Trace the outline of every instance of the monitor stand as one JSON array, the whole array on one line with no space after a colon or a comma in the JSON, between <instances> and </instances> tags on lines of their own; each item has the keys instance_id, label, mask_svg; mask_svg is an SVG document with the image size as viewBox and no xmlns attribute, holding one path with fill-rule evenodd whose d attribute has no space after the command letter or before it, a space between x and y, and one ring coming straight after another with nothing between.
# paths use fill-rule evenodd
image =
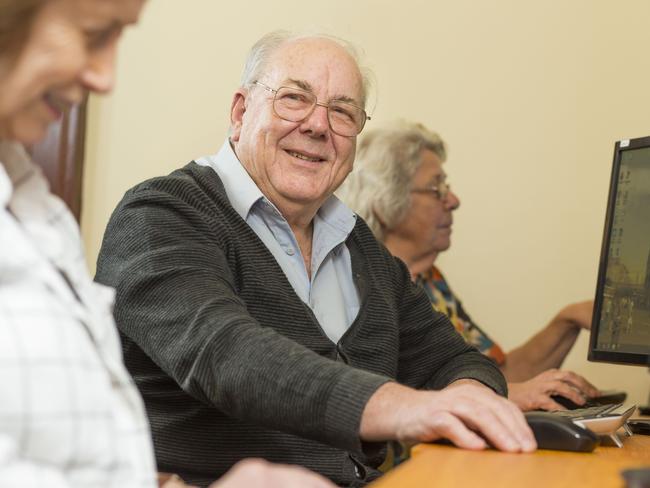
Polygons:
<instances>
[{"instance_id":1,"label":"monitor stand","mask_svg":"<svg viewBox=\"0 0 650 488\"><path fill-rule=\"evenodd\" d=\"M650 416L650 394L649 392L647 404L639 406L639 412L641 415L645 415ZM649 366L648 371L650 374L650 368Z\"/></svg>"}]
</instances>

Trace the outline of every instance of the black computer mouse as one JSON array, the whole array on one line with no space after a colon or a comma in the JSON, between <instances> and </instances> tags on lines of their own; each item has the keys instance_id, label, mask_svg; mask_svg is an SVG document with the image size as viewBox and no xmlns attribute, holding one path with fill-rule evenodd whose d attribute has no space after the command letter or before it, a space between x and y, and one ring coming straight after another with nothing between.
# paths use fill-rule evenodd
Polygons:
<instances>
[{"instance_id":1,"label":"black computer mouse","mask_svg":"<svg viewBox=\"0 0 650 488\"><path fill-rule=\"evenodd\" d=\"M552 395L550 398L568 410L572 410L580 408L585 408L589 406L594 406L588 404L588 402L584 405L579 405L574 402L570 399L566 397L559 395Z\"/></svg>"},{"instance_id":2,"label":"black computer mouse","mask_svg":"<svg viewBox=\"0 0 650 488\"><path fill-rule=\"evenodd\" d=\"M538 449L562 450L584 452L592 452L599 443L599 437L591 431L574 423L570 419L560 416L545 412L534 411L525 413L526 419L533 433L538 445Z\"/></svg>"}]
</instances>

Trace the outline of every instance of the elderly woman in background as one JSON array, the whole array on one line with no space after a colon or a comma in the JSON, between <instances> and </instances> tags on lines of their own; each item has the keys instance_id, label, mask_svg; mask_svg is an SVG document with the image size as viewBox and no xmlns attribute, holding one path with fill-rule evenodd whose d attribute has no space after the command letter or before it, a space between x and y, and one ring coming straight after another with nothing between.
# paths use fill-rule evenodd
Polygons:
<instances>
[{"instance_id":1,"label":"elderly woman in background","mask_svg":"<svg viewBox=\"0 0 650 488\"><path fill-rule=\"evenodd\" d=\"M449 248L453 213L460 205L459 197L450 190L442 165L446 158L445 145L438 135L418 123L400 123L367 133L359 145L354 169L337 194L366 221L378 239L382 241L391 252L406 263L413 279L425 289L434 307L448 315L460 334L499 365L509 383L509 398L523 410L543 409L552 410L565 408L554 400L553 395L560 395L582 406L586 399L598 395L598 390L582 377L574 373L558 369L573 345L581 329L589 329L593 303L589 301L569 305L562 309L547 326L522 345L506 353L470 318L434 263L438 255Z\"/></svg>"},{"instance_id":2,"label":"elderly woman in background","mask_svg":"<svg viewBox=\"0 0 650 488\"><path fill-rule=\"evenodd\" d=\"M45 135L47 127L89 92L105 93L112 88L115 50L122 28L137 21L145 0L0 0L0 243L0 458L0 486L91 487L152 487L157 485L154 457L143 404L121 360L119 341L111 314L113 290L93 283L87 272L76 222L63 203L50 193L42 171L30 161L22 145L37 142ZM269 464L259 460L241 462L212 487L332 487L331 483L303 469ZM165 487L185 485L176 478L165 476Z\"/></svg>"}]
</instances>

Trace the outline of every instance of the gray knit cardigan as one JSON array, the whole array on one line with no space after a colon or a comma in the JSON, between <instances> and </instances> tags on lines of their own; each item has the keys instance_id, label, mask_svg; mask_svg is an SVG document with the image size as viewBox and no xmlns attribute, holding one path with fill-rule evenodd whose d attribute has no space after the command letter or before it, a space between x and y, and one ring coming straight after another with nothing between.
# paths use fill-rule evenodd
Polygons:
<instances>
[{"instance_id":1,"label":"gray knit cardigan","mask_svg":"<svg viewBox=\"0 0 650 488\"><path fill-rule=\"evenodd\" d=\"M434 312L423 290L413 285L406 267L387 252L360 218L346 243L352 256L353 276L360 295L361 312L337 345L328 339L308 306L299 299L269 250L230 205L220 179L211 168L191 163L167 176L151 179L128 191L111 217L99 256L96 280L117 289L115 315L123 342L124 359L144 399L151 426L159 470L178 473L189 482L206 486L240 459L259 456L271 461L302 465L328 477L341 486L361 486L376 477L385 452L383 445L360 442L358 433L362 411L371 395L389 379L420 389L439 389L460 378L474 378L505 395L506 384L497 366L462 340L444 314Z\"/></svg>"}]
</instances>

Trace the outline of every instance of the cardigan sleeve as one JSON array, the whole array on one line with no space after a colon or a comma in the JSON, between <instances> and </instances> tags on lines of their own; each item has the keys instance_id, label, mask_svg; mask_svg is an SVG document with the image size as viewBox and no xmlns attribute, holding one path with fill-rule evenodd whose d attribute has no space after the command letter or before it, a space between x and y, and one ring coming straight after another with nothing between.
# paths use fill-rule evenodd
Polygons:
<instances>
[{"instance_id":1,"label":"cardigan sleeve","mask_svg":"<svg viewBox=\"0 0 650 488\"><path fill-rule=\"evenodd\" d=\"M400 260L394 258L395 276L399 283L397 289L403 291L398 299L400 304L400 355L398 381L416 388L427 389L440 389L459 379L474 379L484 384L503 396L507 396L507 385L504 377L496 364L472 346L467 344L457 332L446 315L432 309L431 303L423 289L412 282L407 268Z\"/></svg>"},{"instance_id":2,"label":"cardigan sleeve","mask_svg":"<svg viewBox=\"0 0 650 488\"><path fill-rule=\"evenodd\" d=\"M363 409L369 397L390 378L357 369L321 356L268 327L262 327L247 310L246 304L237 296L234 277L228 265L225 253L209 230L200 212L177 197L149 188L137 188L127 193L114 213L107 228L98 262L96 279L117 289L115 316L121 332L135 342L156 364L191 396L231 416L253 422L265 427L298 435L353 452L362 452L359 430Z\"/></svg>"}]
</instances>

